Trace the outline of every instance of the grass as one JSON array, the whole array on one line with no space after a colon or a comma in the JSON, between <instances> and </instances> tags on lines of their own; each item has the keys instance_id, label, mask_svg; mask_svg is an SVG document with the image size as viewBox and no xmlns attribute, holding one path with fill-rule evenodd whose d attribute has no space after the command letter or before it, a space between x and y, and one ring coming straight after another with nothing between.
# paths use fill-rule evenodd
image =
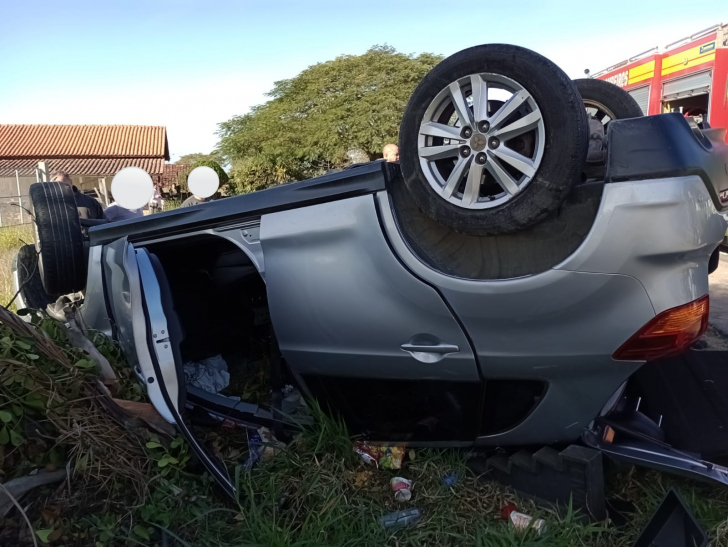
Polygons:
<instances>
[{"instance_id":1,"label":"grass","mask_svg":"<svg viewBox=\"0 0 728 547\"><path fill-rule=\"evenodd\" d=\"M16 226L0 227L0 305L5 306L11 299L15 293L15 290L12 278L12 264L19 248L26 243L32 243L34 240L34 231L31 224L25 224ZM15 310L14 305L10 309Z\"/></svg>"},{"instance_id":2,"label":"grass","mask_svg":"<svg viewBox=\"0 0 728 547\"><path fill-rule=\"evenodd\" d=\"M168 211L177 209L180 207L183 200L179 199L166 199L164 202L163 211Z\"/></svg>"},{"instance_id":3,"label":"grass","mask_svg":"<svg viewBox=\"0 0 728 547\"><path fill-rule=\"evenodd\" d=\"M715 545L728 545L726 533L728 509L727 490L628 467L608 469L608 494L635 503L635 510L626 526L619 529L608 523L588 523L577 513L568 509L560 513L539 508L492 483L479 480L466 468L466 453L460 450L416 449L414 460L406 462L402 470L374 469L360 461L351 450L351 439L340 421L323 413L313 405L314 423L274 458L246 473L239 464L230 469L239 493L238 505L228 506L211 492L200 494L210 484L199 478L191 488L189 481L177 484L189 490L180 497L153 494L146 507L151 539L161 540L161 528L172 531L179 545L219 546L254 545L277 547L334 546L433 546L544 547L549 546L626 547L632 544L671 485L678 488L704 526L708 527ZM547 528L540 536L533 531L521 532L500 519L500 507L512 501L521 511L547 520ZM420 509L424 517L417 525L394 532L382 529L376 521L382 514L413 507ZM413 499L406 503L395 502L389 483L390 479L398 474L413 481ZM455 472L459 481L452 487L445 486L441 480L444 475Z\"/></svg>"},{"instance_id":4,"label":"grass","mask_svg":"<svg viewBox=\"0 0 728 547\"><path fill-rule=\"evenodd\" d=\"M634 504L626 525L618 528L611 522L592 524L573 511L542 509L491 482L481 481L466 468L467 451L451 449L417 449L401 470L374 469L361 461L352 449L352 440L342 421L310 403L314 421L279 453L248 471L243 465L248 455L247 429L220 427L207 431L208 445L224 459L239 494L236 502L227 499L191 455L181 438L166 439L136 423L113 421L88 392L94 381L92 364L67 343L62 326L47 318L36 322L51 339L50 346L7 322L0 323L0 420L9 418L14 434L4 441L0 422L0 481L40 468L69 462L73 471L69 484L38 489L22 502L35 529L55 534L54 547L163 545L215 547L254 546L284 547L361 546L606 547L630 547L670 487L677 487L709 534L713 545L728 545L728 489L629 467L607 466L607 495ZM123 377L117 397L139 401L144 397L115 345L98 333L92 340ZM520 532L500 519L500 507L513 502L521 511L547 520L547 528L540 536L533 531ZM0 521L0 545L33 545L22 519L15 511ZM397 531L384 530L377 522L382 515L407 508L419 508L423 517L416 525ZM12 257L22 240L30 242L33 230L27 226L0 229L0 252ZM389 482L396 475L413 480L413 498L408 503L395 502ZM459 478L450 488L441 479L452 472Z\"/></svg>"},{"instance_id":5,"label":"grass","mask_svg":"<svg viewBox=\"0 0 728 547\"><path fill-rule=\"evenodd\" d=\"M110 426L74 416L76 423L55 440L46 426L45 432L52 439L45 447L61 445L75 467L72 491L55 487L37 491L32 501L24 503L35 528L58 532L54 546L113 546L162 545L165 535L169 545L213 547L254 546L286 547L337 546L453 546L466 545L496 547L626 547L632 544L670 486L677 486L703 525L709 529L714 545L728 545L728 490L627 467L608 469L608 495L635 503L628 525L620 529L609 523L589 523L572 510L558 512L540 508L493 483L479 480L467 469L465 450L417 449L401 470L376 469L362 462L352 450L352 440L340 418L325 414L315 403L310 405L314 421L279 453L247 472L242 463L247 458L246 430L220 427L215 430L217 451L233 445L236 451L228 453L229 472L239 492L236 503L224 497L212 479L189 456L188 448L180 438L163 440L143 432L142 437L114 426L113 446L145 446L146 457L130 454L124 457L133 462L133 473L123 473L124 461L116 460L112 469L108 465L109 453L100 451L111 441L102 430ZM27 451L40 441L30 438L12 451L30 453L25 462L8 457L7 447L0 460L9 476L46 464L51 452ZM514 502L519 510L548 521L544 533L518 531L500 519L500 507ZM395 532L384 530L376 520L386 513L416 507L424 515L418 524ZM63 374L54 376L46 367L41 378L69 403L79 398L70 391L78 386ZM413 499L405 504L395 501L388 481L396 475L413 480ZM29 545L18 519L0 524L16 534L8 544ZM117 347L97 335L96 343L118 367L123 367ZM70 354L58 325L46 320L44 326L64 353ZM129 379L121 396L142 397L137 386ZM14 343L12 362L24 362L24 346ZM442 476L454 472L459 479L451 488L443 484ZM65 422L59 415L61 407L53 407L61 428ZM0 386L5 386L4 370L0 364ZM3 324L0 336L12 336ZM71 407L85 408L84 398ZM0 411L5 407L1 398L5 388L0 388ZM19 469L6 468L10 460ZM13 386L17 393L26 385ZM141 466L139 457L151 465ZM30 357L29 364L40 362Z\"/></svg>"},{"instance_id":6,"label":"grass","mask_svg":"<svg viewBox=\"0 0 728 547\"><path fill-rule=\"evenodd\" d=\"M635 510L628 525L621 529L605 523L590 524L572 510L558 512L541 509L490 482L481 481L470 473L466 465L466 452L460 450L432 449L415 450L415 460L406 462L402 470L374 469L359 461L351 450L351 439L340 421L324 414L314 406L314 424L277 456L249 473L238 472L236 476L240 496L237 523L225 525L218 523L212 536L192 534L186 540L195 545L224 545L306 546L311 545L379 546L470 545L502 547L558 546L625 547L632 544L670 486L676 486L681 491L703 524L709 528L716 545L728 544L725 528L728 524L728 492L724 489L703 485L629 467L609 468L608 493L634 503ZM521 511L547 520L547 530L539 536L532 531L520 532L500 519L500 508L510 502L514 502ZM413 507L420 509L424 517L417 525L393 533L382 529L376 521L382 514ZM403 476L413 481L413 499L401 504L394 500L389 482L393 476ZM456 472L459 481L451 488L442 484L442 476Z\"/></svg>"}]
</instances>

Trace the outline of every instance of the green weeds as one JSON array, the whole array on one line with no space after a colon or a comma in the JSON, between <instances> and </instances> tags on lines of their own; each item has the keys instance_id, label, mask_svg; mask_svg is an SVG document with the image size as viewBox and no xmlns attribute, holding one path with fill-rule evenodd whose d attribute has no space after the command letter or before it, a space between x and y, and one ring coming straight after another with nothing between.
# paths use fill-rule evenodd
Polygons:
<instances>
[{"instance_id":1,"label":"green weeds","mask_svg":"<svg viewBox=\"0 0 728 547\"><path fill-rule=\"evenodd\" d=\"M23 502L39 539L56 547L161 545L214 547L254 546L334 547L382 546L595 547L627 547L632 544L670 486L678 488L710 535L714 545L728 545L728 490L629 468L609 468L607 492L635 505L626 525L620 529L609 523L590 523L570 507L558 512L539 508L492 483L478 480L466 467L467 452L453 449L415 449L400 470L377 469L364 464L352 450L352 440L342 420L309 403L312 420L286 447L248 471L243 464L247 457L246 430L219 427L209 432L208 445L224 458L237 490L237 500L230 500L200 466L181 437L165 438L136 425L112 420L101 406L93 389L97 367L88 357L69 345L62 326L45 316L35 315L35 330L6 316L0 331L0 480L6 480L44 466L58 466L70 461L71 476L67 484L39 489ZM115 345L98 332L89 335L117 372L122 382L117 396L138 402L146 399ZM500 507L514 502L520 510L548 522L540 536L535 530L519 531L500 519ZM383 514L415 507L424 515L418 524L395 532L384 530L377 521ZM0 522L0 544L33 545L17 513ZM396 475L413 480L413 498L407 503L395 502L389 482ZM448 487L441 478L455 473L458 482Z\"/></svg>"}]
</instances>

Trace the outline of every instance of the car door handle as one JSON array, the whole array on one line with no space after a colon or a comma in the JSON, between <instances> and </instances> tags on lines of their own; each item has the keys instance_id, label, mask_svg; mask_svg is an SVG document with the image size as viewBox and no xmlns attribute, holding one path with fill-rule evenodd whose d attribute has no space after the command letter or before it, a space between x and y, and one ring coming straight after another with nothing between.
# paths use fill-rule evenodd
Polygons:
<instances>
[{"instance_id":1,"label":"car door handle","mask_svg":"<svg viewBox=\"0 0 728 547\"><path fill-rule=\"evenodd\" d=\"M440 342L434 344L412 343L405 343L400 346L402 350L406 352L419 361L426 363L433 363L441 360L448 355L459 352L459 346Z\"/></svg>"},{"instance_id":2,"label":"car door handle","mask_svg":"<svg viewBox=\"0 0 728 547\"><path fill-rule=\"evenodd\" d=\"M419 344L406 343L401 345L401 349L408 352L422 352L440 354L446 355L447 354L459 352L459 347L456 345L441 343L435 345Z\"/></svg>"}]
</instances>

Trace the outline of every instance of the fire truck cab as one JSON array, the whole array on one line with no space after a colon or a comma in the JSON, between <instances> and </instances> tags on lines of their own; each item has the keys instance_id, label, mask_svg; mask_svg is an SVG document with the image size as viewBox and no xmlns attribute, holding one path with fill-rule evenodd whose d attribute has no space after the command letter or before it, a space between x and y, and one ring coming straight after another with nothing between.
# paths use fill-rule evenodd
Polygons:
<instances>
[{"instance_id":1,"label":"fire truck cab","mask_svg":"<svg viewBox=\"0 0 728 547\"><path fill-rule=\"evenodd\" d=\"M628 91L635 99L646 115L674 112L679 112L686 116L694 116L698 122L707 121L711 127L728 128L728 25L719 24L669 44L663 48L656 47L634 56L593 75L593 77L610 82Z\"/></svg>"}]
</instances>

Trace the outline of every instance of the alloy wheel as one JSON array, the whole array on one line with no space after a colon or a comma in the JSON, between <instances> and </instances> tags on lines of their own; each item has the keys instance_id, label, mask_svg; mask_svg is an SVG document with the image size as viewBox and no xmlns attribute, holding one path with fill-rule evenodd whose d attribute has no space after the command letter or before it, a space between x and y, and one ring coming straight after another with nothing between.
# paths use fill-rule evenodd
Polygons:
<instances>
[{"instance_id":1,"label":"alloy wheel","mask_svg":"<svg viewBox=\"0 0 728 547\"><path fill-rule=\"evenodd\" d=\"M544 154L545 128L542 113L531 94L519 82L498 74L480 73L470 75L453 82L436 95L426 110L419 128L418 153L420 163L427 181L440 197L452 204L467 209L487 209L510 201L526 187L536 174Z\"/></svg>"}]
</instances>

